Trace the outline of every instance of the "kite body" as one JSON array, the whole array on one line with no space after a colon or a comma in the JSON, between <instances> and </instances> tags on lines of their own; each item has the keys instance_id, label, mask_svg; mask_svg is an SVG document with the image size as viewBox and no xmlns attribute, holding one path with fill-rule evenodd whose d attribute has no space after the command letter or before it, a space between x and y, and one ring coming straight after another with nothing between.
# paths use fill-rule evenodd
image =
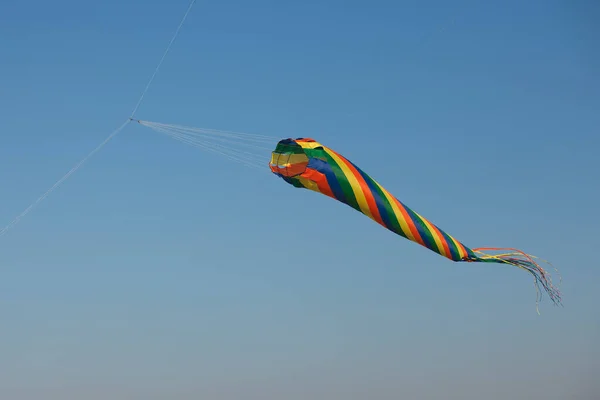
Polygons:
<instances>
[{"instance_id":1,"label":"kite body","mask_svg":"<svg viewBox=\"0 0 600 400\"><path fill-rule=\"evenodd\" d=\"M515 249L485 248L471 249L463 244L405 205L372 178L350 161L333 150L309 138L282 139L272 153L270 168L272 172L293 186L308 189L326 195L355 209L394 233L421 245L453 261L460 262L488 262L514 265L531 273L535 278L536 285L541 284L555 303L560 301L560 295L552 285L546 272L534 261L533 257ZM500 254L485 254L484 250L504 251Z\"/></svg>"}]
</instances>

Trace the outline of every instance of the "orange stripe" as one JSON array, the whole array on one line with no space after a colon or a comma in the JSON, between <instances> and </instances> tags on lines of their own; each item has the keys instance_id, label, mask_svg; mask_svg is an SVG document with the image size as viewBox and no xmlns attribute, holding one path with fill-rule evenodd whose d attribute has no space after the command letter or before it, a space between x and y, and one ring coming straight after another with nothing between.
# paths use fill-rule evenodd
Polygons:
<instances>
[{"instance_id":1,"label":"orange stripe","mask_svg":"<svg viewBox=\"0 0 600 400\"><path fill-rule=\"evenodd\" d=\"M389 197L395 201L412 233L415 238L421 246L427 247L424 242L417 228L405 209L399 201L385 189L381 186L381 190L386 192L389 196ZM363 186L364 179L360 176L356 170L348 161L345 157L341 156L331 149L329 147L328 150L335 154L342 159L351 170L361 185L365 194L368 193L366 197L369 205L369 208L373 209L369 200L373 198L371 192L366 185L366 192L365 191ZM381 221L381 217L378 209L375 204L376 214L381 222L378 221L381 225L387 228L387 226Z\"/></svg>"},{"instance_id":2,"label":"orange stripe","mask_svg":"<svg viewBox=\"0 0 600 400\"><path fill-rule=\"evenodd\" d=\"M467 257L468 253L465 246L460 242L458 240L454 240L454 242L459 248L459 250L461 258ZM461 251L462 249L462 253Z\"/></svg>"},{"instance_id":3,"label":"orange stripe","mask_svg":"<svg viewBox=\"0 0 600 400\"><path fill-rule=\"evenodd\" d=\"M335 199L335 197L328 183L325 175L311 168L307 168L301 176L316 183L321 193Z\"/></svg>"},{"instance_id":4,"label":"orange stripe","mask_svg":"<svg viewBox=\"0 0 600 400\"><path fill-rule=\"evenodd\" d=\"M308 164L308 162L302 162L304 163L292 164L289 166L284 167L274 166L270 166L271 170L280 174L287 177L292 177L303 172Z\"/></svg>"},{"instance_id":5,"label":"orange stripe","mask_svg":"<svg viewBox=\"0 0 600 400\"><path fill-rule=\"evenodd\" d=\"M396 203L402 214L402 215L410 229L413 235L420 245L427 247L422 238L419 232L412 219L407 212L404 207L400 202L400 201L390 194L390 198L392 198Z\"/></svg>"},{"instance_id":6,"label":"orange stripe","mask_svg":"<svg viewBox=\"0 0 600 400\"><path fill-rule=\"evenodd\" d=\"M330 149L328 150L332 152L338 156L346 165L351 171L357 180L365 196L367 203L376 222L377 222L384 227L388 228L381 217L378 207L372 192L369 187L367 183L361 175L351 163L344 157L340 155Z\"/></svg>"},{"instance_id":7,"label":"orange stripe","mask_svg":"<svg viewBox=\"0 0 600 400\"><path fill-rule=\"evenodd\" d=\"M445 252L445 256L450 259L452 259L452 254L451 252L447 241L441 233L439 229L434 224L430 222L430 224L433 229L438 236L440 241L443 245Z\"/></svg>"}]
</instances>

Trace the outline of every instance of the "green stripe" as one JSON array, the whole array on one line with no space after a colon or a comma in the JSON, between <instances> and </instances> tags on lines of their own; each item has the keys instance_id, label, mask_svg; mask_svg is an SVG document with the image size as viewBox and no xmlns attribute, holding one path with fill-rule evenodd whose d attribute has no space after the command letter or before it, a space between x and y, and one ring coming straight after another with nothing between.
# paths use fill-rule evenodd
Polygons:
<instances>
[{"instance_id":1,"label":"green stripe","mask_svg":"<svg viewBox=\"0 0 600 400\"><path fill-rule=\"evenodd\" d=\"M278 143L274 151L276 153L285 153L300 154L304 153L304 150L299 145L295 144L286 144Z\"/></svg>"},{"instance_id":2,"label":"green stripe","mask_svg":"<svg viewBox=\"0 0 600 400\"><path fill-rule=\"evenodd\" d=\"M302 184L298 178L294 177L289 178L287 177L283 177L284 180L292 185L297 188L306 188L305 185Z\"/></svg>"},{"instance_id":3,"label":"green stripe","mask_svg":"<svg viewBox=\"0 0 600 400\"><path fill-rule=\"evenodd\" d=\"M323 154L335 175L339 184L343 191L347 201L344 202L356 210L362 213L362 211L355 196L354 191L346 175L340 167L327 151L323 149L322 154Z\"/></svg>"},{"instance_id":4,"label":"green stripe","mask_svg":"<svg viewBox=\"0 0 600 400\"><path fill-rule=\"evenodd\" d=\"M408 239L407 233L402 230L402 227L399 221L399 216L394 211L392 204L388 200L380 186L376 181L363 171L362 170L363 176L371 188L374 195L384 207L385 208L386 218L392 226L387 228L398 234L403 237ZM383 211L378 207L380 213Z\"/></svg>"},{"instance_id":5,"label":"green stripe","mask_svg":"<svg viewBox=\"0 0 600 400\"><path fill-rule=\"evenodd\" d=\"M454 243L449 237L449 236L450 235L438 228L442 233L443 237L443 238L447 243L450 250L452 259L458 261L456 260L460 260L460 253L457 246Z\"/></svg>"},{"instance_id":6,"label":"green stripe","mask_svg":"<svg viewBox=\"0 0 600 400\"><path fill-rule=\"evenodd\" d=\"M427 227L423 221L423 219L419 217L416 213L407 207L405 208L417 226L418 229L421 234L421 236L426 243L427 247L441 255L444 253L439 249L431 232Z\"/></svg>"}]
</instances>

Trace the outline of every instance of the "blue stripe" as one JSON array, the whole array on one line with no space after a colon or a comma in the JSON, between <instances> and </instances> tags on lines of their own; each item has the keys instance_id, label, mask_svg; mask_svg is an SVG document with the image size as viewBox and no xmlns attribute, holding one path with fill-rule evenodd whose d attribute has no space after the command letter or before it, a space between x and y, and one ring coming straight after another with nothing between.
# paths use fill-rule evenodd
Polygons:
<instances>
[{"instance_id":1,"label":"blue stripe","mask_svg":"<svg viewBox=\"0 0 600 400\"><path fill-rule=\"evenodd\" d=\"M451 239L448 234L438 227L436 226L441 233L443 237L446 241L451 254L453 260L457 261L460 260L460 254L458 251L458 249Z\"/></svg>"},{"instance_id":2,"label":"blue stripe","mask_svg":"<svg viewBox=\"0 0 600 400\"><path fill-rule=\"evenodd\" d=\"M439 252L435 250L439 248L438 247L433 238L433 234L429 233L429 231L425 225L421 220L415 213L415 212L401 202L400 202L405 209L412 220L418 231L426 247L439 254Z\"/></svg>"},{"instance_id":3,"label":"blue stripe","mask_svg":"<svg viewBox=\"0 0 600 400\"><path fill-rule=\"evenodd\" d=\"M327 162L321 159L317 158L309 158L309 162L306 168L312 169L324 174L330 187L332 192L338 201L348 204L344 193L341 186L338 181L336 176L331 167Z\"/></svg>"},{"instance_id":4,"label":"blue stripe","mask_svg":"<svg viewBox=\"0 0 600 400\"><path fill-rule=\"evenodd\" d=\"M437 249L437 245L433 239L429 239L428 231L426 227L422 224L420 220L413 211L397 199L406 210L420 234L424 242L429 249L433 250ZM361 174L364 178L367 174L357 167L356 165L352 164ZM378 208L382 217L388 212L386 211L382 213L379 201L377 202ZM402 231L396 232L394 229L388 228L402 236L406 237ZM386 224L390 225L389 218L386 222ZM372 185L368 186L373 190ZM366 179L368 183L370 181Z\"/></svg>"},{"instance_id":5,"label":"blue stripe","mask_svg":"<svg viewBox=\"0 0 600 400\"><path fill-rule=\"evenodd\" d=\"M376 203L380 216L386 227L388 229L404 237L406 237L403 231L395 228L390 218L389 213L385 205L385 199L381 197L375 184L372 178L353 163L349 160L345 159L348 163L352 165L359 173L366 183L372 194ZM397 226L400 226L399 222Z\"/></svg>"}]
</instances>

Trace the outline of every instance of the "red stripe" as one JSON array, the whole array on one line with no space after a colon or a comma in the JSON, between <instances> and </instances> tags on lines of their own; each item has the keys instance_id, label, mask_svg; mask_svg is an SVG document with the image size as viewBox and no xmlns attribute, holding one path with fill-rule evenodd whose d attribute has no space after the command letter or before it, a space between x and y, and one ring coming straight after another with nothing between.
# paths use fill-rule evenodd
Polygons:
<instances>
[{"instance_id":1,"label":"red stripe","mask_svg":"<svg viewBox=\"0 0 600 400\"><path fill-rule=\"evenodd\" d=\"M306 168L308 162L303 162L301 163L291 164L290 166L286 167L272 166L271 164L270 167L271 171L275 172L287 177L292 177L296 175L301 174Z\"/></svg>"},{"instance_id":2,"label":"red stripe","mask_svg":"<svg viewBox=\"0 0 600 400\"><path fill-rule=\"evenodd\" d=\"M433 229L434 229L443 245L446 254L444 255L448 258L452 260L452 255L448 244L446 240L439 229L435 225L428 221Z\"/></svg>"},{"instance_id":3,"label":"red stripe","mask_svg":"<svg viewBox=\"0 0 600 400\"><path fill-rule=\"evenodd\" d=\"M336 199L327 181L326 176L318 171L311 168L307 168L301 176L302 177L316 183L318 188L320 192L332 198Z\"/></svg>"},{"instance_id":4,"label":"red stripe","mask_svg":"<svg viewBox=\"0 0 600 400\"><path fill-rule=\"evenodd\" d=\"M388 194L393 200L397 205L408 226L418 243L425 247L427 247L425 244L412 219L398 199L397 199L388 192ZM384 190L386 189L381 188Z\"/></svg>"},{"instance_id":5,"label":"red stripe","mask_svg":"<svg viewBox=\"0 0 600 400\"><path fill-rule=\"evenodd\" d=\"M328 148L328 150L340 158L353 174L357 180L367 201L370 210L376 222L377 222L384 227L389 229L384 222L380 215L378 207L372 192L368 186L367 182L364 179L358 170L344 157L332 150Z\"/></svg>"}]
</instances>

